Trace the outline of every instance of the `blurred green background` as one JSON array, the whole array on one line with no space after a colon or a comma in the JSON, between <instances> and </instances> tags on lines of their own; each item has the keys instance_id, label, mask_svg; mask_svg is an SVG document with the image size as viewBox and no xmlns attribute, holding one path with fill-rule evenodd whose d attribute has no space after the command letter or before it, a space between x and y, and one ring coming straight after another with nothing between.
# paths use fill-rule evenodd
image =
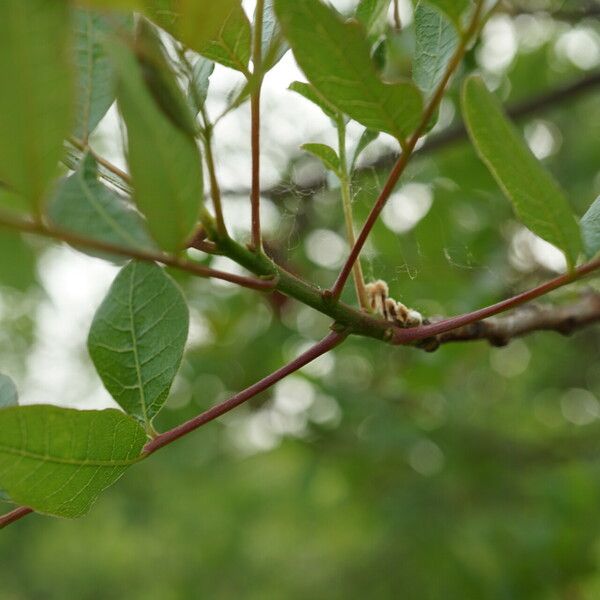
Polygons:
<instances>
[{"instance_id":1,"label":"blurred green background","mask_svg":"<svg viewBox=\"0 0 600 600\"><path fill-rule=\"evenodd\" d=\"M321 598L494 599L578 600L600 598L600 338L596 326L569 338L542 332L497 350L482 343L447 346L432 354L356 338L216 423L212 423L133 469L101 498L88 516L74 522L32 516L0 533L0 599L42 599ZM518 227L506 202L468 144L457 143L415 159L372 238L363 263L369 278L387 279L392 296L428 314L452 314L482 306L551 276L561 265L555 253ZM195 329L168 407L156 422L159 430L173 426L269 373L327 331L327 319L292 301L270 298L175 274L192 307ZM479 67L508 105L596 73L600 65L600 24L597 19L554 18L536 9L580 10L585 2L521 2L521 7L536 14L494 17L468 57L466 71ZM579 216L600 192L600 93L592 89L519 121L530 145L563 184ZM0 231L0 367L25 387L36 364L26 359L40 340L37 322L49 300L45 271L51 244ZM331 284L336 272L343 225L338 194L335 188L312 194L284 193L279 187L268 208L276 222L268 240L269 250L290 268L322 285ZM356 217L365 218L386 170L365 169L354 181ZM411 49L410 23L404 33L387 39L390 64L402 72ZM319 166L297 152L289 157L288 176L318 174ZM459 76L442 111L442 124L458 123ZM72 350L80 358L85 385L98 388L82 343ZM565 301L596 282L590 281L552 295L553 302ZM49 355L59 352L60 339L45 341ZM75 252L66 251L59 258L72 261ZM380 144L367 159L386 149Z\"/></svg>"}]
</instances>

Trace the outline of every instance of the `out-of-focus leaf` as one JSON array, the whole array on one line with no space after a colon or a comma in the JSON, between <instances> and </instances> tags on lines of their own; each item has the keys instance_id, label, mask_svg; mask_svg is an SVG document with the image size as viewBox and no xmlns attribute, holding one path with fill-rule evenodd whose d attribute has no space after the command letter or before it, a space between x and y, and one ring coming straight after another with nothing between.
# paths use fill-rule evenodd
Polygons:
<instances>
[{"instance_id":1,"label":"out-of-focus leaf","mask_svg":"<svg viewBox=\"0 0 600 600\"><path fill-rule=\"evenodd\" d=\"M144 4L144 0L77 0L76 4L83 7L107 10L105 9L137 10L143 8Z\"/></svg>"},{"instance_id":2,"label":"out-of-focus leaf","mask_svg":"<svg viewBox=\"0 0 600 600\"><path fill-rule=\"evenodd\" d=\"M28 215L31 211L31 206L27 199L8 188L4 187L2 183L0 183L0 207L4 210L22 215Z\"/></svg>"},{"instance_id":3,"label":"out-of-focus leaf","mask_svg":"<svg viewBox=\"0 0 600 600\"><path fill-rule=\"evenodd\" d=\"M0 408L0 485L15 503L22 504L42 513L73 518L81 516L87 512L101 492L118 480L127 468L137 461L147 438L142 428L131 418L117 410L81 411L46 405Z\"/></svg>"},{"instance_id":4,"label":"out-of-focus leaf","mask_svg":"<svg viewBox=\"0 0 600 600\"><path fill-rule=\"evenodd\" d=\"M98 181L97 165L93 157L88 153L83 159L77 171L63 181L49 204L48 215L51 221L61 229L79 234L84 237L116 245L125 248L141 250L157 250L147 232L145 223L141 215L130 206L125 199ZM106 253L81 249L86 253L107 258ZM109 255L110 260L121 264L125 259L121 256Z\"/></svg>"},{"instance_id":5,"label":"out-of-focus leaf","mask_svg":"<svg viewBox=\"0 0 600 600\"><path fill-rule=\"evenodd\" d=\"M136 34L136 56L147 88L156 103L173 124L193 138L197 133L197 128L195 119L177 80L167 56L167 51L160 38L157 29L147 19L139 19Z\"/></svg>"},{"instance_id":6,"label":"out-of-focus leaf","mask_svg":"<svg viewBox=\"0 0 600 600\"><path fill-rule=\"evenodd\" d=\"M49 183L56 172L62 149L62 141L69 131L71 84L68 53L69 27L68 4L62 0L49 1L43 0L6 0L2 5L0 21L0 39L2 43L0 54L0 72L2 76L2 90L0 97L0 179L25 197L39 213Z\"/></svg>"},{"instance_id":7,"label":"out-of-focus leaf","mask_svg":"<svg viewBox=\"0 0 600 600\"><path fill-rule=\"evenodd\" d=\"M414 18L416 42L413 70L413 78L426 97L432 94L444 76L448 63L456 50L459 42L459 38L455 27L439 9L430 5L425 1L420 1L416 8Z\"/></svg>"},{"instance_id":8,"label":"out-of-focus leaf","mask_svg":"<svg viewBox=\"0 0 600 600\"><path fill-rule=\"evenodd\" d=\"M388 19L388 12L391 0L360 0L355 13L356 17L364 26L368 36L371 38L377 38L385 32Z\"/></svg>"},{"instance_id":9,"label":"out-of-focus leaf","mask_svg":"<svg viewBox=\"0 0 600 600\"><path fill-rule=\"evenodd\" d=\"M456 25L460 27L462 16L472 4L472 0L426 0L432 5L437 7L441 10L454 21Z\"/></svg>"},{"instance_id":10,"label":"out-of-focus leaf","mask_svg":"<svg viewBox=\"0 0 600 600\"><path fill-rule=\"evenodd\" d=\"M152 420L164 404L176 373L179 367L188 333L189 317L187 306L179 289L160 267L154 264L133 261L121 270L95 315L88 338L88 349L93 362L106 388L125 411L150 428Z\"/></svg>"},{"instance_id":11,"label":"out-of-focus leaf","mask_svg":"<svg viewBox=\"0 0 600 600\"><path fill-rule=\"evenodd\" d=\"M379 136L379 132L368 129L365 129L359 140L352 159L351 164L350 170L353 170L360 155L366 148L370 144Z\"/></svg>"},{"instance_id":12,"label":"out-of-focus leaf","mask_svg":"<svg viewBox=\"0 0 600 600\"><path fill-rule=\"evenodd\" d=\"M145 6L145 13L155 22L187 46L211 59L242 71L247 66L250 53L250 25L241 7L240 0L142 0Z\"/></svg>"},{"instance_id":13,"label":"out-of-focus leaf","mask_svg":"<svg viewBox=\"0 0 600 600\"><path fill-rule=\"evenodd\" d=\"M188 99L196 115L205 103L208 92L210 76L214 70L214 62L206 58L199 56L192 66L192 71L191 78L189 82L188 93Z\"/></svg>"},{"instance_id":14,"label":"out-of-focus leaf","mask_svg":"<svg viewBox=\"0 0 600 600\"><path fill-rule=\"evenodd\" d=\"M18 393L15 385L11 378L4 374L0 373L0 409L12 406L18 406Z\"/></svg>"},{"instance_id":15,"label":"out-of-focus leaf","mask_svg":"<svg viewBox=\"0 0 600 600\"><path fill-rule=\"evenodd\" d=\"M117 99L127 127L128 137L128 160L133 182L135 200L141 212L146 216L150 232L162 248L169 251L177 251L184 245L195 229L202 208L203 190L200 154L195 139L174 124L159 108L146 88L141 71L134 57L124 45L115 41L110 47L111 55L116 65L118 76Z\"/></svg>"},{"instance_id":16,"label":"out-of-focus leaf","mask_svg":"<svg viewBox=\"0 0 600 600\"><path fill-rule=\"evenodd\" d=\"M462 101L463 113L470 137L479 155L513 205L518 218L532 231L564 252L571 267L575 264L582 245L579 228L563 192L556 181L541 165L512 123L507 119L499 102L488 90L480 77L470 76L465 83Z\"/></svg>"},{"instance_id":17,"label":"out-of-focus leaf","mask_svg":"<svg viewBox=\"0 0 600 600\"><path fill-rule=\"evenodd\" d=\"M108 34L121 31L132 31L134 17L130 14L113 13L107 14L89 10L79 9L74 12L74 30L73 49L76 72L76 82L77 88L74 135L85 142L115 100L114 85L114 69L105 51L104 39Z\"/></svg>"},{"instance_id":18,"label":"out-of-focus leaf","mask_svg":"<svg viewBox=\"0 0 600 600\"><path fill-rule=\"evenodd\" d=\"M199 53L209 59L247 74L249 60L251 52L251 29L249 20L241 6L236 6L226 18L216 34L210 38L208 42L197 49Z\"/></svg>"},{"instance_id":19,"label":"out-of-focus leaf","mask_svg":"<svg viewBox=\"0 0 600 600\"><path fill-rule=\"evenodd\" d=\"M327 145L319 143L305 143L300 147L304 150L317 157L327 169L339 175L340 173L340 161L338 156L334 149Z\"/></svg>"},{"instance_id":20,"label":"out-of-focus leaf","mask_svg":"<svg viewBox=\"0 0 600 600\"><path fill-rule=\"evenodd\" d=\"M398 139L402 139L410 135L418 125L422 110L422 100L421 93L412 82L401 82L387 85L381 81L370 58L369 47L360 24L342 22L334 11L318 0L276 0L276 9L284 32L294 52L297 61L309 80L322 95L342 112L371 129L387 132Z\"/></svg>"},{"instance_id":21,"label":"out-of-focus leaf","mask_svg":"<svg viewBox=\"0 0 600 600\"><path fill-rule=\"evenodd\" d=\"M291 83L288 89L301 95L316 105L330 118L334 121L338 119L340 114L335 107L319 94L317 90L310 84L302 82L296 81Z\"/></svg>"},{"instance_id":22,"label":"out-of-focus leaf","mask_svg":"<svg viewBox=\"0 0 600 600\"><path fill-rule=\"evenodd\" d=\"M31 247L25 242L21 234L0 227L0 286L8 286L19 290L24 291L31 287L36 282L36 258L35 253Z\"/></svg>"},{"instance_id":23,"label":"out-of-focus leaf","mask_svg":"<svg viewBox=\"0 0 600 600\"><path fill-rule=\"evenodd\" d=\"M600 197L598 197L590 207L586 213L582 218L580 224L585 251L589 258L597 254L600 250Z\"/></svg>"}]
</instances>

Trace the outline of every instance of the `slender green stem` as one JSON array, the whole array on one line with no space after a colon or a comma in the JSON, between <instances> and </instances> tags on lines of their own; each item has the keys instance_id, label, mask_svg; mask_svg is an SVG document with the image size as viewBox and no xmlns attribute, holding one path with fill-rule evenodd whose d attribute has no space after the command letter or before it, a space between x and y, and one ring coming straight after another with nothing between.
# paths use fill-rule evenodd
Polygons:
<instances>
[{"instance_id":1,"label":"slender green stem","mask_svg":"<svg viewBox=\"0 0 600 600\"><path fill-rule=\"evenodd\" d=\"M348 170L348 165L346 147L346 126L343 118L339 118L337 123L338 137L338 148L340 163L340 171L339 175L343 208L347 239L351 247L355 246L356 241L352 208L351 185L351 176ZM367 293L360 259L357 259L353 266L353 276L357 298L362 309L369 310L369 302Z\"/></svg>"},{"instance_id":2,"label":"slender green stem","mask_svg":"<svg viewBox=\"0 0 600 600\"><path fill-rule=\"evenodd\" d=\"M262 240L260 216L260 110L262 79L262 35L264 11L264 0L257 0L255 12L253 47L252 57L253 67L251 101L251 147L252 169L251 196L252 226L252 246L256 252L262 252Z\"/></svg>"},{"instance_id":3,"label":"slender green stem","mask_svg":"<svg viewBox=\"0 0 600 600\"><path fill-rule=\"evenodd\" d=\"M202 138L204 150L205 159L209 176L211 194L215 215L217 230L221 235L227 235L227 229L224 219L220 188L217 176L212 145L213 133L213 127L209 120L204 106L200 110L204 126Z\"/></svg>"}]
</instances>

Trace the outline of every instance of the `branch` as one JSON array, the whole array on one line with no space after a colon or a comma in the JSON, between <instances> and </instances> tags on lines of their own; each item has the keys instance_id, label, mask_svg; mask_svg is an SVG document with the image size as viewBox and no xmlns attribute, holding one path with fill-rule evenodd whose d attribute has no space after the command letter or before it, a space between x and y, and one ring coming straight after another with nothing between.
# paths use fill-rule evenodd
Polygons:
<instances>
[{"instance_id":1,"label":"branch","mask_svg":"<svg viewBox=\"0 0 600 600\"><path fill-rule=\"evenodd\" d=\"M320 356L328 352L340 344L347 336L347 332L332 331L322 340L292 361L229 399L211 408L192 419L156 437L149 442L144 449L144 455L150 455L163 447L170 444L194 430L221 416L267 389L276 383Z\"/></svg>"},{"instance_id":2,"label":"branch","mask_svg":"<svg viewBox=\"0 0 600 600\"><path fill-rule=\"evenodd\" d=\"M338 300L350 273L373 227L410 159L418 141L424 133L442 99L449 81L462 60L473 35L478 29L481 13L483 9L483 0L480 0L477 4L473 17L446 69L444 75L422 115L420 123L406 144L368 216L347 259L340 272L331 290L332 300Z\"/></svg>"},{"instance_id":3,"label":"branch","mask_svg":"<svg viewBox=\"0 0 600 600\"><path fill-rule=\"evenodd\" d=\"M0 530L28 515L34 512L33 510L27 507L19 507L6 514L0 516Z\"/></svg>"},{"instance_id":4,"label":"branch","mask_svg":"<svg viewBox=\"0 0 600 600\"><path fill-rule=\"evenodd\" d=\"M149 262L156 262L205 278L214 278L226 281L255 290L272 290L275 286L275 282L271 273L271 279L258 279L224 272L206 267L195 262L159 252L155 252L123 247L109 243L84 237L74 233L46 226L41 223L15 218L4 213L0 213L0 225L16 230L39 235L68 243L74 246L78 246L93 250Z\"/></svg>"},{"instance_id":5,"label":"branch","mask_svg":"<svg viewBox=\"0 0 600 600\"><path fill-rule=\"evenodd\" d=\"M543 296L559 288L581 279L600 269L600 257L573 270L546 282L536 287L515 296L492 305L472 312L442 320L438 322L409 329L396 329L390 332L391 342L395 344L407 344L433 337L473 324L521 305Z\"/></svg>"},{"instance_id":6,"label":"branch","mask_svg":"<svg viewBox=\"0 0 600 600\"><path fill-rule=\"evenodd\" d=\"M577 302L565 305L556 306L535 304L523 307L507 317L497 318L492 318L470 324L420 341L417 346L429 352L435 351L443 344L455 342L464 342L482 340L486 340L493 346L499 347L506 346L512 339L540 331L554 331L562 335L567 336L580 329L592 324L600 322L600 293L587 293Z\"/></svg>"},{"instance_id":7,"label":"branch","mask_svg":"<svg viewBox=\"0 0 600 600\"><path fill-rule=\"evenodd\" d=\"M276 383L342 343L349 333L339 330L334 330L319 342L293 360L276 371L227 400L215 406L192 419L166 432L155 437L147 443L142 453L142 459L147 458L155 452L197 429L221 416L264 391ZM0 529L5 527L29 514L35 511L26 507L19 507L7 514L0 516Z\"/></svg>"}]
</instances>

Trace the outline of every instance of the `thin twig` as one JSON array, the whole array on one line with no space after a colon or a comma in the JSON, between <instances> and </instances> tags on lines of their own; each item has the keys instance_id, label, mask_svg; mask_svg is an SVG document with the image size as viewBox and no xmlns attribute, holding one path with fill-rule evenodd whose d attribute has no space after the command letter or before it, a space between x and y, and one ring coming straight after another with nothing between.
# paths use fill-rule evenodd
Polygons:
<instances>
[{"instance_id":1,"label":"thin twig","mask_svg":"<svg viewBox=\"0 0 600 600\"><path fill-rule=\"evenodd\" d=\"M101 252L149 262L156 262L205 278L214 278L230 282L247 288L264 291L274 289L276 283L274 279L260 279L233 274L209 268L192 261L163 253L124 247L109 243L84 237L74 233L50 227L38 222L21 220L1 212L0 217L0 225L20 231L39 235L68 243L74 246L82 247Z\"/></svg>"},{"instance_id":2,"label":"thin twig","mask_svg":"<svg viewBox=\"0 0 600 600\"><path fill-rule=\"evenodd\" d=\"M148 455L173 442L194 430L226 413L270 387L290 374L298 370L313 360L333 349L345 339L348 334L332 331L326 337L286 365L227 400L215 406L194 418L158 436L149 442L143 452Z\"/></svg>"},{"instance_id":3,"label":"thin twig","mask_svg":"<svg viewBox=\"0 0 600 600\"><path fill-rule=\"evenodd\" d=\"M400 32L402 28L402 24L399 9L399 0L394 0L393 3L393 12L394 22L395 28L397 32Z\"/></svg>"},{"instance_id":4,"label":"thin twig","mask_svg":"<svg viewBox=\"0 0 600 600\"><path fill-rule=\"evenodd\" d=\"M331 295L334 300L339 299L348 277L373 227L410 159L418 141L425 131L433 115L442 99L449 81L462 59L473 34L477 30L484 2L479 1L470 24L447 67L444 76L438 85L431 99L424 110L420 123L409 140L404 146L403 150L369 214L365 223L362 228L354 245L331 290Z\"/></svg>"},{"instance_id":5,"label":"thin twig","mask_svg":"<svg viewBox=\"0 0 600 600\"><path fill-rule=\"evenodd\" d=\"M356 244L352 206L350 175L348 171L348 165L346 147L346 128L343 118L339 118L337 123L338 133L338 147L340 163L340 185L347 239L351 248ZM357 298L362 309L368 310L369 304L360 258L353 264L353 276Z\"/></svg>"},{"instance_id":6,"label":"thin twig","mask_svg":"<svg viewBox=\"0 0 600 600\"><path fill-rule=\"evenodd\" d=\"M27 507L19 507L6 514L0 516L0 529L2 529L26 516L34 512L33 510Z\"/></svg>"},{"instance_id":7,"label":"thin twig","mask_svg":"<svg viewBox=\"0 0 600 600\"><path fill-rule=\"evenodd\" d=\"M97 163L101 165L111 173L119 178L129 186L132 186L132 181L130 175L119 168L115 165L92 150L89 145L76 138L71 136L68 140L73 146L82 152L89 152Z\"/></svg>"},{"instance_id":8,"label":"thin twig","mask_svg":"<svg viewBox=\"0 0 600 600\"><path fill-rule=\"evenodd\" d=\"M224 220L220 188L217 177L212 146L212 140L213 126L209 121L204 106L200 110L202 116L204 128L202 138L203 142L205 159L209 176L211 196L215 213L215 217L218 231L221 235L227 235L227 228Z\"/></svg>"},{"instance_id":9,"label":"thin twig","mask_svg":"<svg viewBox=\"0 0 600 600\"><path fill-rule=\"evenodd\" d=\"M253 85L251 95L251 147L252 169L251 199L252 223L252 247L257 252L262 252L262 241L260 217L260 110L262 79L262 35L264 11L264 0L257 0L255 14L253 48L252 58L253 66Z\"/></svg>"},{"instance_id":10,"label":"thin twig","mask_svg":"<svg viewBox=\"0 0 600 600\"><path fill-rule=\"evenodd\" d=\"M298 370L317 358L333 349L344 341L347 336L347 332L332 331L326 337L293 360L279 369L227 400L215 406L192 419L166 432L155 437L145 445L141 458L146 458L155 452L219 417L259 394L290 374ZM30 508L20 507L0 517L0 530L34 511Z\"/></svg>"}]
</instances>

